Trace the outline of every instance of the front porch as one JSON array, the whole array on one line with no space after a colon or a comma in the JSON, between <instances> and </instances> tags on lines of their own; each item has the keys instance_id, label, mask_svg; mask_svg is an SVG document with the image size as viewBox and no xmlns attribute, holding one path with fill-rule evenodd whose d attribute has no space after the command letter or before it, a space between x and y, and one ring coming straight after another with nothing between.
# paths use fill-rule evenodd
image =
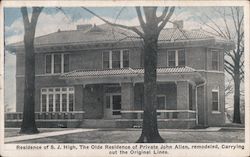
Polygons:
<instances>
[{"instance_id":1,"label":"front porch","mask_svg":"<svg viewBox=\"0 0 250 157\"><path fill-rule=\"evenodd\" d=\"M143 69L133 69L129 68L127 69L116 69L91 71L87 71L82 70L71 72L62 76L69 84L74 84L74 86L81 87L83 95L81 95L83 104L82 107L85 112L85 117L81 126L84 127L113 127L126 128L141 127L143 114ZM204 80L199 73L188 67L178 67L174 68L158 68L157 85L157 100L158 104L157 108L159 128L191 128L198 124L197 109L197 100L196 89L197 85L202 84Z\"/></svg>"},{"instance_id":2,"label":"front porch","mask_svg":"<svg viewBox=\"0 0 250 157\"><path fill-rule=\"evenodd\" d=\"M71 109L64 112L55 112L55 105L57 101L53 99L46 101L47 106L47 112L36 112L37 127L111 127L128 128L141 127L142 122L144 101L143 94L144 87L143 82L143 69L134 69L129 68L125 69L117 69L99 70L91 71L81 70L70 72L61 76L71 88L71 100L65 99L64 104L68 107L71 101ZM191 68L187 67L175 67L173 68L161 68L157 69L157 113L159 128L191 128L198 124L199 124L199 116L205 116L198 113L198 106L200 106L197 95L197 86L205 82L204 80L198 72ZM6 127L11 126L19 127L22 117L22 113L6 113L5 115ZM56 94L52 92L51 97L55 98ZM70 94L65 94L68 98ZM48 110L49 105L52 110ZM53 104L54 106L52 111Z\"/></svg>"}]
</instances>

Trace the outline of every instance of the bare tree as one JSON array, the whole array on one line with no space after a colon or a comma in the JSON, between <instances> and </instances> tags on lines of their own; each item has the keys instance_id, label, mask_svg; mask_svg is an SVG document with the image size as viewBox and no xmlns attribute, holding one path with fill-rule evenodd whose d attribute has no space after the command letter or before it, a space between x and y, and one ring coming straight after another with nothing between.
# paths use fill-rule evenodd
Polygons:
<instances>
[{"instance_id":1,"label":"bare tree","mask_svg":"<svg viewBox=\"0 0 250 157\"><path fill-rule=\"evenodd\" d=\"M231 79L224 79L226 80L225 85L225 97L229 97L233 92L233 80Z\"/></svg>"},{"instance_id":2,"label":"bare tree","mask_svg":"<svg viewBox=\"0 0 250 157\"><path fill-rule=\"evenodd\" d=\"M24 99L23 118L20 133L30 134L39 132L36 126L35 117L35 87L35 61L34 44L35 32L38 19L39 16L43 8L41 7L32 7L32 13L30 21L29 19L28 12L26 7L22 7L21 10L24 26L24 38L25 58L25 80Z\"/></svg>"},{"instance_id":3,"label":"bare tree","mask_svg":"<svg viewBox=\"0 0 250 157\"><path fill-rule=\"evenodd\" d=\"M137 27L131 26L127 26L110 22L96 14L89 9L82 7L86 10L106 23L114 26L119 27L130 30L136 33L143 39L144 45L144 87L144 108L142 132L140 138L136 141L139 143L157 143L164 142L164 139L160 135L158 130L157 121L157 112L156 114L157 105L156 94L157 86L156 82L157 78L157 71L156 73L157 65L158 39L159 35L161 31L165 26L173 14L176 7L165 7L162 12L160 16L157 16L157 11L158 7L135 7L140 25L141 27L141 31ZM144 12L144 17L142 16Z\"/></svg>"},{"instance_id":4,"label":"bare tree","mask_svg":"<svg viewBox=\"0 0 250 157\"><path fill-rule=\"evenodd\" d=\"M236 45L234 50L230 51L226 50L225 53L225 71L232 77L234 85L234 104L233 123L241 123L240 114L240 96L241 82L244 81L244 27L243 22L244 16L243 9L240 7L229 7L231 8L215 9L212 11L215 15L212 16L218 17L222 18L222 24L220 24L211 17L211 16L205 15L205 17L208 21L204 21L204 16L202 20L204 25L209 29L210 29L209 33L211 33L227 39L232 40L234 41Z\"/></svg>"}]
</instances>

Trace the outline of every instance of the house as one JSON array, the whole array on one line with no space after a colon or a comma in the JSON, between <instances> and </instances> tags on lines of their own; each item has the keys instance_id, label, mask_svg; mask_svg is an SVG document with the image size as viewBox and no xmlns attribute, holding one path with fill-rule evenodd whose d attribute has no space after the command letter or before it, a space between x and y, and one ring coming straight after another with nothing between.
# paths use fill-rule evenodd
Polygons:
<instances>
[{"instance_id":1,"label":"house","mask_svg":"<svg viewBox=\"0 0 250 157\"><path fill-rule=\"evenodd\" d=\"M69 127L138 127L142 124L143 108L143 64L143 57L142 40L133 32L104 24L105 25L79 25L76 30L71 30L65 31L59 30L53 33L35 38L35 108L37 125L41 127L56 127L60 126ZM159 37L159 43L157 77L157 96L158 108L157 112L159 128L192 128L198 126L216 126L223 125L225 120L224 67L224 51L232 49L234 45L233 43L224 39L212 36L206 33L201 29L188 31L183 29L183 22L178 22L171 28L163 29ZM22 116L24 91L24 49L23 42L8 45L7 49L16 53L16 113L7 115L7 121L13 122L13 125L19 125Z\"/></svg>"}]
</instances>

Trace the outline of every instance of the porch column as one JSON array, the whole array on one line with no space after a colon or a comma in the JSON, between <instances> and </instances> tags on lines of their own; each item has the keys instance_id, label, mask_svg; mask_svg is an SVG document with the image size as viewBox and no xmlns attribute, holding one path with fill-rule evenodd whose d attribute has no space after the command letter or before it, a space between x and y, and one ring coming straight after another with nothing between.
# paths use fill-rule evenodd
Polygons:
<instances>
[{"instance_id":1,"label":"porch column","mask_svg":"<svg viewBox=\"0 0 250 157\"><path fill-rule=\"evenodd\" d=\"M121 109L124 110L133 110L134 108L134 88L133 83L121 83ZM122 118L132 118L132 114L126 113L128 114L122 114Z\"/></svg>"},{"instance_id":2,"label":"porch column","mask_svg":"<svg viewBox=\"0 0 250 157\"><path fill-rule=\"evenodd\" d=\"M189 85L188 81L178 81L177 84L177 110L188 110L189 108ZM183 119L188 118L187 115L187 113L178 113L178 118Z\"/></svg>"}]
</instances>

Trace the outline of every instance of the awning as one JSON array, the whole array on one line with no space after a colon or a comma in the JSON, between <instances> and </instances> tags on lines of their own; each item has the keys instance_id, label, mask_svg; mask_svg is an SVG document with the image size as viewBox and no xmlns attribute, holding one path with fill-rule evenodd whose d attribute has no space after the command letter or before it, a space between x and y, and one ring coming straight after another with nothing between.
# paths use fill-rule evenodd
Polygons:
<instances>
[{"instance_id":1,"label":"awning","mask_svg":"<svg viewBox=\"0 0 250 157\"><path fill-rule=\"evenodd\" d=\"M112 83L120 83L127 82L136 83L143 82L144 80L144 69L142 68L134 68L136 69L128 68L125 68L121 69L116 69L94 70L76 70L71 72L65 73L60 76L60 79L63 79L72 84L91 84ZM171 67L157 68L157 82L181 81L190 81L196 84L204 83L204 79L199 72L195 71L195 69L185 66L187 67Z\"/></svg>"}]
</instances>

